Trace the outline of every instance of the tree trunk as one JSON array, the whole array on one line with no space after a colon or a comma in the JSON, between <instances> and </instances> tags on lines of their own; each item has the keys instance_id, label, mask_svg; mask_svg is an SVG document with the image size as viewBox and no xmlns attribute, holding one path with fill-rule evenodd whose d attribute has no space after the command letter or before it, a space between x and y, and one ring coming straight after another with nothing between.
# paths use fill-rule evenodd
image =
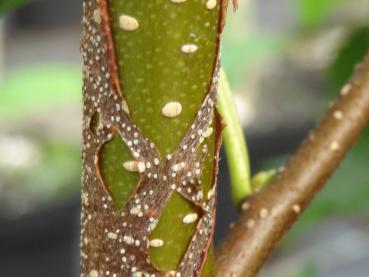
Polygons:
<instances>
[{"instance_id":1,"label":"tree trunk","mask_svg":"<svg viewBox=\"0 0 369 277\"><path fill-rule=\"evenodd\" d=\"M83 32L81 46L84 64L83 111L83 180L81 230L81 259L82 276L214 276L212 248L216 202L216 178L222 127L221 119L216 108L216 89L219 66L219 41L224 22L227 0L186 0L84 0Z\"/></svg>"}]
</instances>

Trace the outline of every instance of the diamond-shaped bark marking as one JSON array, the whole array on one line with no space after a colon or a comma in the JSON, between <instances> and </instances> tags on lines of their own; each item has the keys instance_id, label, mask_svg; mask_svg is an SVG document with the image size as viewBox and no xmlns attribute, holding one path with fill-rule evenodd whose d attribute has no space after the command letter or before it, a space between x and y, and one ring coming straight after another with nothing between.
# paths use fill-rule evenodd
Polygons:
<instances>
[{"instance_id":1,"label":"diamond-shaped bark marking","mask_svg":"<svg viewBox=\"0 0 369 277\"><path fill-rule=\"evenodd\" d=\"M106 187L109 191L118 209L122 209L129 198L134 192L139 179L139 174L136 172L131 172L123 168L123 163L129 161L134 160L126 144L122 140L118 133L116 133L111 140L102 146L99 155L99 168L102 179Z\"/></svg>"},{"instance_id":2,"label":"diamond-shaped bark marking","mask_svg":"<svg viewBox=\"0 0 369 277\"><path fill-rule=\"evenodd\" d=\"M201 216L201 211L190 202L177 193L174 192L167 204L171 209L166 208L162 213L156 226L150 236L150 241L161 240L163 244L160 246L155 244L150 247L149 252L150 261L159 269L169 271L176 270L180 262L188 247L190 241L195 231L196 226ZM192 215L197 215L197 217L192 217L193 220L190 220ZM184 222L185 217L187 221ZM168 253L165 255L162 253Z\"/></svg>"},{"instance_id":3,"label":"diamond-shaped bark marking","mask_svg":"<svg viewBox=\"0 0 369 277\"><path fill-rule=\"evenodd\" d=\"M211 244L215 217L216 191L207 196L205 185L200 183L206 157L209 163L213 162L214 169L209 187L215 186L218 156L220 132L214 137L203 136L210 126L216 104L216 89L219 55L219 31L214 23L213 46L203 50L210 58L207 62L209 73L202 72L208 84L203 95L198 94L198 107L191 97L187 102L181 99L177 92L182 91L188 93L188 89L180 90L175 87L173 80L177 80L179 76L167 78L170 90L164 88L160 91L152 88L160 96L167 92L171 93L168 98L156 98L158 104L142 103L141 99L149 100L144 96L137 98L138 103L132 103L136 95L129 87L122 77L125 90L120 88L110 22L108 1L85 0L83 25L84 31L81 45L85 67L84 82L84 124L82 156L84 160L82 234L81 248L82 264L82 275L87 276L92 272L121 276L143 275L168 276L200 276ZM169 204L176 199L180 202L174 206L188 206L178 220L179 225L192 226L188 238L177 262L173 264L176 270L172 272L159 270L151 263L149 255L149 243L152 231L156 222L164 219L165 212L176 212ZM139 162L140 174L128 172L126 174L137 174L137 181L131 183L131 191L123 197L119 193L114 197L115 179L108 181L106 170L121 172L124 160L106 162L105 152L110 152L120 157L125 153L128 160L133 160L129 153ZM182 133L173 132L174 124L168 124L169 120L160 113L161 106L171 100L180 101L188 118L182 121L183 125ZM163 240L162 246L168 241L178 242L174 219L168 222L163 234L174 234L174 238L159 237ZM158 126L147 126L137 120L144 118L152 119L147 110L153 107L160 118ZM173 134L172 146L167 149L168 141L154 138L150 130L159 131L163 134ZM123 96L127 101L129 106L141 109L142 114L133 115L139 110L134 109L129 113L125 110ZM204 146L215 138L215 153L210 152L210 145ZM91 119L95 112L99 112L99 118L91 126ZM183 21L175 20L173 27L176 34L178 30L185 30L174 25ZM125 73L135 73L132 69L118 71L126 77ZM194 217L194 206L199 208L198 218ZM197 85L196 91L207 84L203 81ZM219 16L221 26L223 21L224 7ZM220 120L216 120L215 129L221 129ZM144 89L133 84L133 88L143 93ZM133 2L145 8L149 8L145 3ZM195 70L191 67L192 75L201 76ZM179 48L171 47L177 54L181 54ZM116 205L112 201L107 191L115 198ZM195 79L189 76L188 81L194 84ZM198 5L203 0L197 0L191 4ZM140 30L146 30L142 21ZM207 155L201 155L205 146ZM198 59L197 64L202 66L203 62ZM185 7L171 4L174 8ZM126 5L128 1L118 1ZM116 206L122 207L118 212ZM214 15L214 21L219 17ZM215 69L212 63L217 63ZM157 76L161 81L163 76ZM186 215L192 215L185 220ZM138 48L133 49L136 54ZM203 26L196 23L199 28ZM152 75L142 74L146 77Z\"/></svg>"}]
</instances>

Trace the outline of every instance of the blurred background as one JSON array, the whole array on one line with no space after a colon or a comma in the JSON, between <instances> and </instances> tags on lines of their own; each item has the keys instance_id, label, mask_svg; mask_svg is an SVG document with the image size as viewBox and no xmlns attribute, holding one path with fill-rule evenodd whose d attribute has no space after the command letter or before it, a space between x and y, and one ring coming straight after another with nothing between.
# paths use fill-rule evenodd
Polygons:
<instances>
[{"instance_id":1,"label":"blurred background","mask_svg":"<svg viewBox=\"0 0 369 277\"><path fill-rule=\"evenodd\" d=\"M81 1L69 0L44 0L34 1L20 0L4 1L0 0L0 276L11 277L34 276L73 277L79 275L79 204L81 166L80 162L81 94L82 79L79 49L81 10ZM369 47L369 0L242 0L237 14L230 12L223 40L222 61L231 83L240 117L248 140L253 172L282 166L338 92ZM369 128L319 196L280 246L260 275L264 277L323 277L369 276ZM220 241L237 215L230 198L226 158L222 152L219 183L219 202L216 241Z\"/></svg>"}]
</instances>

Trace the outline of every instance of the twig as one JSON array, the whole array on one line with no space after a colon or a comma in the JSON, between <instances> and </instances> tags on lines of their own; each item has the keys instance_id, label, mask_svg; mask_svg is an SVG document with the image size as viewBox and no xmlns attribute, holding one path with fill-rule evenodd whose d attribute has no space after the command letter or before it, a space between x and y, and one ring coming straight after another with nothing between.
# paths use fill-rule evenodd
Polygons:
<instances>
[{"instance_id":1,"label":"twig","mask_svg":"<svg viewBox=\"0 0 369 277\"><path fill-rule=\"evenodd\" d=\"M314 196L322 187L343 159L345 154L356 141L369 121L369 54L358 68L357 72L352 79L341 91L341 95L331 107L325 116L305 140L296 153L290 160L274 182L260 193L252 196L243 203L243 211L231 232L220 247L217 256L218 276L255 276L280 240L298 218L301 213L310 203Z\"/></svg>"}]
</instances>

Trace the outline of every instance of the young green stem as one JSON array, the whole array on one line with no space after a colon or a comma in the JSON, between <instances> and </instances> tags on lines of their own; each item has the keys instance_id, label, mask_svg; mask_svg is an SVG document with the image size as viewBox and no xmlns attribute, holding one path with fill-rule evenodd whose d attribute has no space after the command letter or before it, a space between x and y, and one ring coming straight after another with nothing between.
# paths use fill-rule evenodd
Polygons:
<instances>
[{"instance_id":1,"label":"young green stem","mask_svg":"<svg viewBox=\"0 0 369 277\"><path fill-rule=\"evenodd\" d=\"M221 114L226 124L226 128L224 130L223 137L231 181L231 192L233 203L237 206L249 195L251 194L252 190L250 182L250 167L249 158L246 141L243 132L232 97L232 93L225 73L222 68L220 71L220 78L218 90L218 106Z\"/></svg>"}]
</instances>

